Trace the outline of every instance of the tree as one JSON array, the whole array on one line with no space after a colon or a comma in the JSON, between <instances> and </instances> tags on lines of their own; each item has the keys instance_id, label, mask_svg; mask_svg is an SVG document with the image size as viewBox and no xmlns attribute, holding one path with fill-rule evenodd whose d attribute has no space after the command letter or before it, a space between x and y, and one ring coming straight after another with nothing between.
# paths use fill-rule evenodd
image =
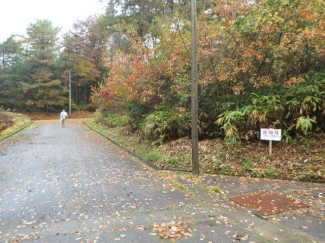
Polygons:
<instances>
[{"instance_id":1,"label":"tree","mask_svg":"<svg viewBox=\"0 0 325 243\"><path fill-rule=\"evenodd\" d=\"M0 56L1 63L1 67L3 71L6 71L6 69L14 65L16 61L20 58L21 50L22 49L20 45L16 40L15 42L15 36L12 35L4 42L0 45L0 49L1 57Z\"/></svg>"},{"instance_id":2,"label":"tree","mask_svg":"<svg viewBox=\"0 0 325 243\"><path fill-rule=\"evenodd\" d=\"M28 57L27 64L29 67L29 82L23 84L23 89L27 100L25 105L32 107L45 108L48 113L49 106L64 106L67 100L62 94L62 90L61 81L54 76L52 71L56 56L59 50L58 43L57 45L59 28L53 27L51 22L47 20L39 20L29 25L27 32L26 44L28 42Z\"/></svg>"},{"instance_id":3,"label":"tree","mask_svg":"<svg viewBox=\"0 0 325 243\"><path fill-rule=\"evenodd\" d=\"M14 107L21 107L23 100L21 83L23 79L19 74L21 70L22 66L22 48L20 43L15 40L15 36L10 36L7 40L0 45L0 51L1 55L0 60L1 60L0 65L0 106L3 106L7 108Z\"/></svg>"},{"instance_id":4,"label":"tree","mask_svg":"<svg viewBox=\"0 0 325 243\"><path fill-rule=\"evenodd\" d=\"M107 71L103 61L107 50L108 35L107 34L107 27L103 22L99 22L99 17L95 16L91 16L86 20L75 23L72 30L65 34L63 44L64 48L63 55L66 73L68 70L72 71L75 80L78 80L78 84L75 84L73 88L74 99L77 104L81 103L86 104L90 102L91 87L97 87L99 83L101 83L106 76Z\"/></svg>"}]
</instances>

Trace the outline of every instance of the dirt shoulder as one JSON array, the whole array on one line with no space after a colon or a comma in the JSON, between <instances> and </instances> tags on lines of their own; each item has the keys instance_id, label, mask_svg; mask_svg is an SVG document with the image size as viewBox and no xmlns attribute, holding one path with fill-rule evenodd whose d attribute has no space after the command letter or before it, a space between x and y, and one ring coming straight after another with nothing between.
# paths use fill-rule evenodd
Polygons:
<instances>
[{"instance_id":1,"label":"dirt shoulder","mask_svg":"<svg viewBox=\"0 0 325 243\"><path fill-rule=\"evenodd\" d=\"M221 139L199 141L200 167L202 173L237 176L243 176L257 178L272 178L302 181L325 182L325 134L320 134L314 137L286 142L275 143L272 156L268 155L268 144L262 142L242 143L234 147L230 147ZM189 138L184 138L167 143L161 144L156 144L152 141L146 140L134 134L127 133L125 129L120 127L106 128L92 120L88 120L87 124L103 133L130 150L161 167L168 169L191 170L191 142Z\"/></svg>"}]
</instances>

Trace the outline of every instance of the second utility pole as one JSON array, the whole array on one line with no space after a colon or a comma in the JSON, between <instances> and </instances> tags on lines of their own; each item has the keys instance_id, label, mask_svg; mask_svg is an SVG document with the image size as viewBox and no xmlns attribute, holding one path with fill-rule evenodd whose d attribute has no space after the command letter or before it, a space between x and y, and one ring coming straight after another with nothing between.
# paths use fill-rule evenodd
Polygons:
<instances>
[{"instance_id":1,"label":"second utility pole","mask_svg":"<svg viewBox=\"0 0 325 243\"><path fill-rule=\"evenodd\" d=\"M70 119L71 117L71 73L69 70L69 112L68 115Z\"/></svg>"}]
</instances>

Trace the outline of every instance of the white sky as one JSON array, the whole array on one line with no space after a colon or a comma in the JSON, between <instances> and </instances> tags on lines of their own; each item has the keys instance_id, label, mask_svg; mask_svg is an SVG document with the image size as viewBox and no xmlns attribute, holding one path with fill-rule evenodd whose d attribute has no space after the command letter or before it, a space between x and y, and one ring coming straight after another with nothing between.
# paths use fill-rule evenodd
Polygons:
<instances>
[{"instance_id":1,"label":"white sky","mask_svg":"<svg viewBox=\"0 0 325 243\"><path fill-rule=\"evenodd\" d=\"M70 30L75 22L78 20L84 20L89 16L95 14L101 14L105 12L106 2L108 1L92 0L0 0L0 43L5 41L10 35L15 34L26 35L26 30L30 23L34 22L39 19L40 20L46 19L51 21L54 27L60 27L61 29L60 35Z\"/></svg>"}]
</instances>

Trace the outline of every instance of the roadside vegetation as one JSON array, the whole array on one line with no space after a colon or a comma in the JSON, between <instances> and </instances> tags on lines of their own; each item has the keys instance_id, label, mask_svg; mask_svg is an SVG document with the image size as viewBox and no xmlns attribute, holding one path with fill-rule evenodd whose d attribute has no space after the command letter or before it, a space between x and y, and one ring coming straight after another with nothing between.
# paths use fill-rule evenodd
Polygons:
<instances>
[{"instance_id":1,"label":"roadside vegetation","mask_svg":"<svg viewBox=\"0 0 325 243\"><path fill-rule=\"evenodd\" d=\"M307 1L265 0L261 1L201 1L198 14L199 82L199 135L201 140L207 139L224 138L230 146L249 141L253 142L260 139L260 128L276 128L282 129L284 141L307 139L312 135L324 132L325 96L325 68L323 60L325 53L324 37L325 33L324 18L324 5L319 1ZM132 49L119 49L109 63L110 73L104 83L94 90L92 100L104 117L113 122L120 119L133 132L156 143L163 143L188 136L190 129L190 52L190 24L183 6L175 4L172 11L152 20L142 32L135 31L142 27L130 25L124 27L134 31L131 43ZM150 47L146 46L146 42L151 42ZM144 30L146 35L140 35Z\"/></svg>"},{"instance_id":2,"label":"roadside vegetation","mask_svg":"<svg viewBox=\"0 0 325 243\"><path fill-rule=\"evenodd\" d=\"M321 135L305 140L292 140L287 142L275 143L273 156L268 154L268 144L258 141L241 143L234 147L228 145L224 139L212 139L204 140L199 142L200 164L200 169L202 173L208 173L233 176L248 176L258 178L273 178L303 181L325 182L325 168L324 164L325 152L325 135ZM120 125L112 125L110 120L103 121L97 117L86 122L88 125L104 134L134 152L165 169L191 170L191 142L189 138L184 138L164 143L159 143L155 144L150 140L144 138L134 133L130 133L126 126Z\"/></svg>"},{"instance_id":3,"label":"roadside vegetation","mask_svg":"<svg viewBox=\"0 0 325 243\"><path fill-rule=\"evenodd\" d=\"M29 117L25 115L6 111L0 110L0 140L1 140L6 137L27 126L31 121Z\"/></svg>"}]
</instances>

